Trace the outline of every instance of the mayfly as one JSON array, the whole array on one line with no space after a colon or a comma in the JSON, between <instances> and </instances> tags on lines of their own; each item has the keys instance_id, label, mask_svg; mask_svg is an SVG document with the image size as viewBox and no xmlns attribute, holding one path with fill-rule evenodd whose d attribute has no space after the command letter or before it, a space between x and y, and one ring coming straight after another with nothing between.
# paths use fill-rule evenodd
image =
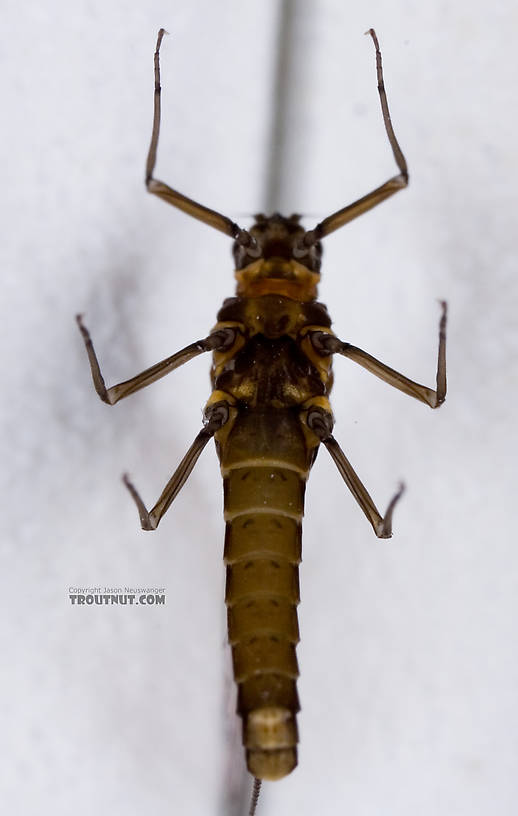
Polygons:
<instances>
[{"instance_id":1,"label":"mayfly","mask_svg":"<svg viewBox=\"0 0 518 816\"><path fill-rule=\"evenodd\" d=\"M205 408L203 426L154 506L149 512L127 475L123 479L138 508L142 529L154 530L188 478L207 442L214 437L224 483L226 590L228 626L248 770L256 778L256 795L261 779L276 780L289 774L297 765L297 668L296 647L299 637L296 608L299 602L298 565L301 559L301 526L306 481L321 443L327 448L343 479L379 538L391 537L393 510L404 489L401 484L382 517L332 433L334 422L329 400L332 383L332 358L336 353L347 357L396 388L435 409L444 402L446 391L446 302L442 302L435 390L414 382L362 350L334 336L326 306L316 300L322 250L321 240L408 185L407 164L392 127L383 80L381 54L374 29L368 30L375 47L378 90L386 133L399 173L353 203L328 216L309 231L300 226L300 215L257 215L250 230L243 229L225 215L201 205L154 178L160 123L161 93L159 55L164 29L159 32L154 58L154 121L146 168L147 190L233 239L237 296L225 299L211 333L125 382L106 388L88 330L78 315L77 320L86 345L95 389L102 400L111 405L150 384L204 352L212 352L212 392Z\"/></svg>"}]
</instances>

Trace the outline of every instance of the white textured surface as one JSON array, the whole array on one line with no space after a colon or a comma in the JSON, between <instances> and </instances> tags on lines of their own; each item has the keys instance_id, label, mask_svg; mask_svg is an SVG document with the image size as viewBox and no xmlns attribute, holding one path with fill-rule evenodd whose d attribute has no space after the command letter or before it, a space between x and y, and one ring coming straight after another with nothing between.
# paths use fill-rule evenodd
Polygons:
<instances>
[{"instance_id":1,"label":"white textured surface","mask_svg":"<svg viewBox=\"0 0 518 816\"><path fill-rule=\"evenodd\" d=\"M263 206L279 3L248 1L26 3L7 5L2 17L1 91L4 135L2 197L3 446L2 693L1 810L21 816L219 812L224 754L221 710L224 637L221 488L215 453L209 448L156 534L144 534L118 477L127 468L148 502L153 502L199 428L208 388L208 359L201 358L111 410L96 400L73 315L85 311L108 383L123 380L208 332L222 298L233 293L230 241L145 194L142 179L152 115L152 50L160 24L173 33L163 44L163 120L157 175L186 193L242 221ZM408 483L391 542L377 542L323 450L308 486L302 571L300 766L289 779L266 787L258 814L348 813L357 816L510 816L516 812L518 741L516 622L518 579L514 510L516 487L517 286L516 253L516 84L512 37L518 14L512 2L412 3L357 3L297 1L290 62L289 147L283 154L281 210L309 213L308 225L395 174L377 102L372 44L362 33L373 24L380 37L393 122L410 166L411 188L327 240L320 297L332 310L336 333L420 381L433 385L439 296L450 301L449 401L435 414L343 360L337 360L334 399L337 438L382 508L401 477ZM71 608L67 597L69 585L136 584L166 586L167 608Z\"/></svg>"}]
</instances>

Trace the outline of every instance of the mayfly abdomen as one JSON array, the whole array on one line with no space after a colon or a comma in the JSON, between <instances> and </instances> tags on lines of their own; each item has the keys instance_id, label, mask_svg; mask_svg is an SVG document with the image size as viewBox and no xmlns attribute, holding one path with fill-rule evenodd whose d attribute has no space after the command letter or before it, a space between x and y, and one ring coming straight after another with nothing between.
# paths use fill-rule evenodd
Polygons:
<instances>
[{"instance_id":1,"label":"mayfly abdomen","mask_svg":"<svg viewBox=\"0 0 518 816\"><path fill-rule=\"evenodd\" d=\"M235 679L238 686L238 711L243 719L243 737L249 770L256 778L277 779L289 774L297 763L296 744L298 740L295 716L299 708L296 684L298 668L295 650L299 637L296 607L299 602L298 565L301 559L301 526L306 478L309 470L308 454L297 410L241 409L220 454L224 485L224 508L226 524L225 561L227 568L226 602L228 609L228 625Z\"/></svg>"}]
</instances>

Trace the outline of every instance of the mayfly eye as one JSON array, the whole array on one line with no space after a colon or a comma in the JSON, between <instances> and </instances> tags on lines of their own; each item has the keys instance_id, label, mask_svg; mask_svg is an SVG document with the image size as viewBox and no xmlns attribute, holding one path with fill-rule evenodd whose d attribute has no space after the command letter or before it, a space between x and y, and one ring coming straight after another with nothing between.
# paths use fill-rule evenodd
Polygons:
<instances>
[{"instance_id":1,"label":"mayfly eye","mask_svg":"<svg viewBox=\"0 0 518 816\"><path fill-rule=\"evenodd\" d=\"M177 466L154 507L149 512L129 477L123 479L136 505L143 530L154 530L184 485L209 440L214 438L224 483L226 594L229 630L247 766L255 781L249 814L254 815L262 779L277 780L289 774L297 765L298 670L296 648L299 638L297 607L300 600L298 570L306 482L321 443L326 447L346 485L378 538L391 537L393 511L404 490L401 484L382 516L332 433L334 421L328 398L333 382L332 355L337 353L352 360L385 382L435 409L446 397L446 301L441 302L436 390L416 383L360 349L334 337L325 305L315 302L322 239L405 187L408 182L407 164L392 128L384 85L380 48L373 28L369 32L375 46L378 92L387 137L399 172L381 186L325 218L311 230L302 234L298 216L259 215L249 233L228 217L185 196L153 177L160 129L160 47L165 31L160 29L154 59L154 118L145 176L148 191L234 240L238 285L236 296L225 301L212 332L126 381L106 388L91 337L79 314L76 319L87 351L94 386L101 400L111 405L156 381L205 352L214 352L211 373L212 392L204 412L203 426ZM240 261L258 259L243 271ZM255 284L240 289L240 277Z\"/></svg>"}]
</instances>

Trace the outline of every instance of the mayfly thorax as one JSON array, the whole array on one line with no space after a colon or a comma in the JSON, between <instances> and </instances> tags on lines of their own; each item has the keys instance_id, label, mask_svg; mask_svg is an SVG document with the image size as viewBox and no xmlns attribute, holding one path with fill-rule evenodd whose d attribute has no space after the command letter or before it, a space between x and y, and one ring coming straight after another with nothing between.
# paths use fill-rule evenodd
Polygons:
<instances>
[{"instance_id":1,"label":"mayfly thorax","mask_svg":"<svg viewBox=\"0 0 518 816\"><path fill-rule=\"evenodd\" d=\"M407 165L392 128L384 86L380 50L374 29L369 30L375 47L378 89L386 132L399 173L355 202L333 213L308 231L301 226L299 216L258 215L249 231L241 228L229 218L188 198L153 177L160 126L160 81L159 52L164 30L159 32L155 55L154 123L146 168L147 189L174 206L232 238L237 282L236 295L225 300L210 334L127 381L106 389L88 330L77 316L88 355L95 387L101 399L111 405L155 381L204 352L212 352L212 392L204 411L204 424L155 505L149 512L132 483L124 476L125 483L137 505L143 530L154 530L188 478L207 441L214 438L223 476L226 530L224 556L227 567L226 602L228 609L228 626L248 770L258 780L283 778L297 765L298 668L295 650L299 637L296 608L299 601L298 566L301 559L301 525L306 481L321 443L327 448L346 484L379 538L391 537L393 510L404 489L401 485L382 516L332 434L334 420L328 398L333 382L331 366L334 353L348 357L387 383L435 409L443 403L446 393L445 333L447 303L441 302L436 390L420 385L333 334L327 308L316 300L323 238L408 185Z\"/></svg>"}]
</instances>

